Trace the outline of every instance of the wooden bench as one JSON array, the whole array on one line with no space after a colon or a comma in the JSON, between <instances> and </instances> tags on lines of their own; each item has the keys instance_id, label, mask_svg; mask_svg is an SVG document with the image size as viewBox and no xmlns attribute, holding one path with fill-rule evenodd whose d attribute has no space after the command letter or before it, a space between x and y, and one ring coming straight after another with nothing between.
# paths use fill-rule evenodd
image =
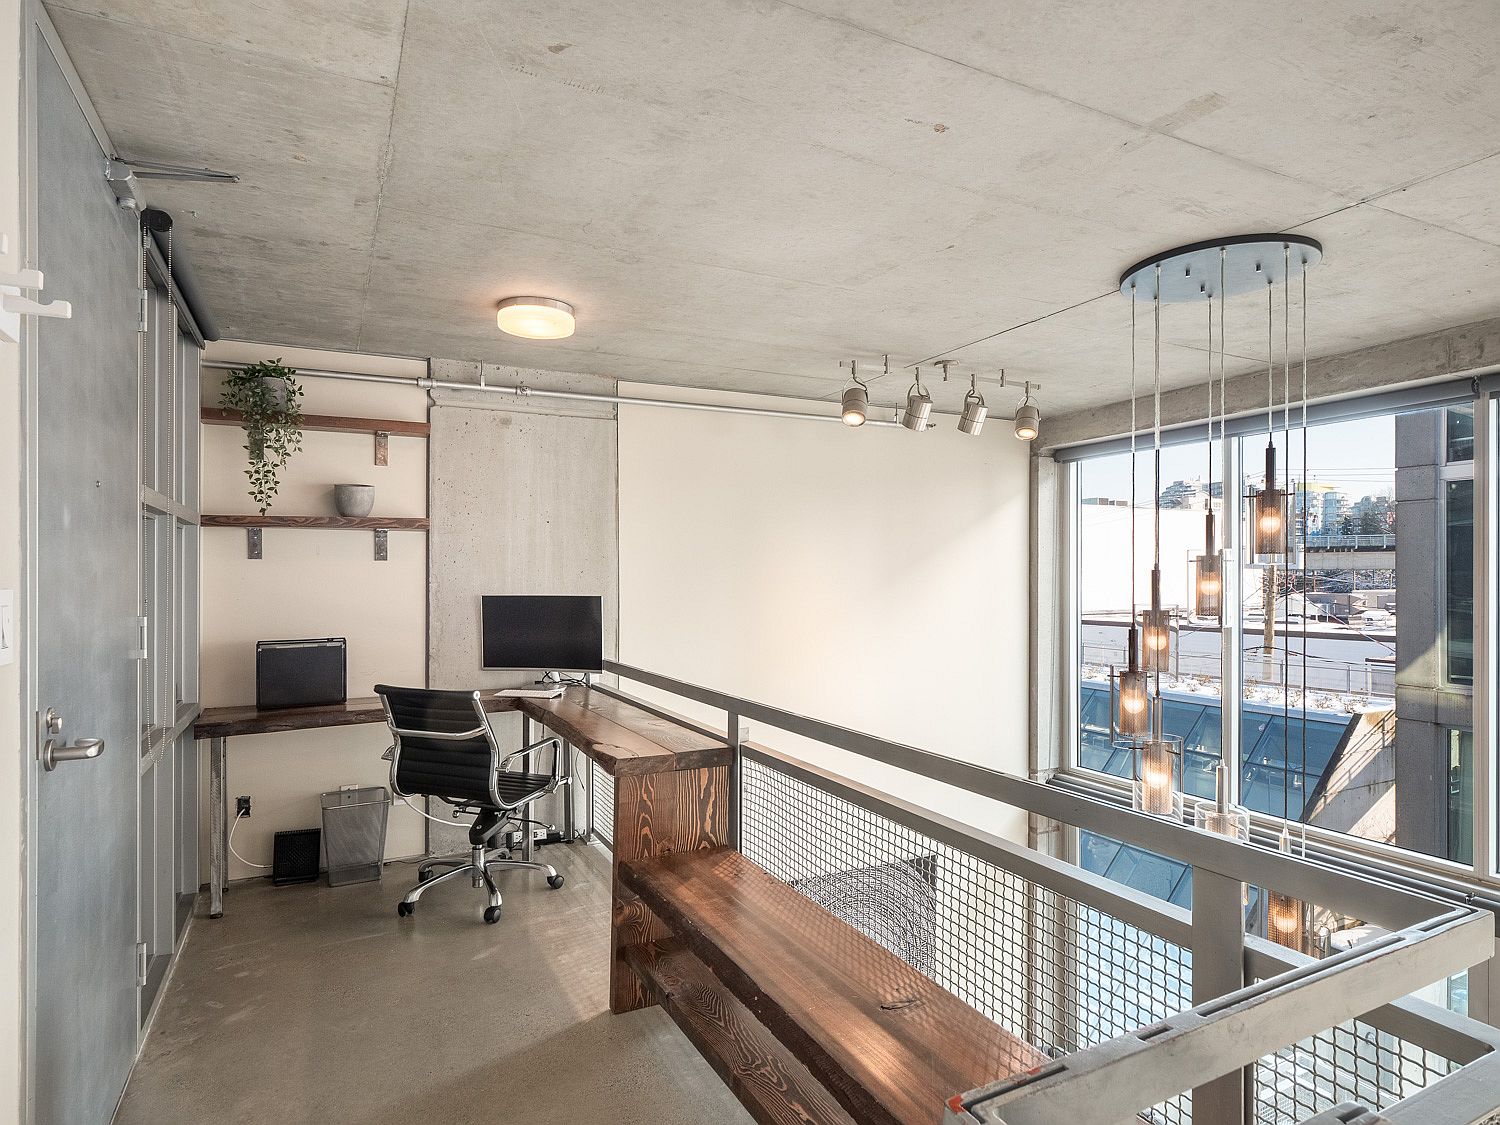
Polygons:
<instances>
[{"instance_id":1,"label":"wooden bench","mask_svg":"<svg viewBox=\"0 0 1500 1125\"><path fill-rule=\"evenodd\" d=\"M950 1097L1047 1061L1043 1054L988 1019L878 944L732 849L716 848L624 862L617 871L620 880L671 934L620 951L648 996L659 1001L762 1125L859 1122L889 1125L938 1125Z\"/></svg>"}]
</instances>

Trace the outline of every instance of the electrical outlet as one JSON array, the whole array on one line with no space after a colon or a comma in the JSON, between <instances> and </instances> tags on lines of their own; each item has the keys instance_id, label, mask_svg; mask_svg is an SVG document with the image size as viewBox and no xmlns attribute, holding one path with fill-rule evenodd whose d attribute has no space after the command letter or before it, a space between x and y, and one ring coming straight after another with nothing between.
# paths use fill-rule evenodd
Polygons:
<instances>
[{"instance_id":1,"label":"electrical outlet","mask_svg":"<svg viewBox=\"0 0 1500 1125\"><path fill-rule=\"evenodd\" d=\"M242 816L248 818L251 814L251 797L247 795L241 795L236 798L236 816Z\"/></svg>"}]
</instances>

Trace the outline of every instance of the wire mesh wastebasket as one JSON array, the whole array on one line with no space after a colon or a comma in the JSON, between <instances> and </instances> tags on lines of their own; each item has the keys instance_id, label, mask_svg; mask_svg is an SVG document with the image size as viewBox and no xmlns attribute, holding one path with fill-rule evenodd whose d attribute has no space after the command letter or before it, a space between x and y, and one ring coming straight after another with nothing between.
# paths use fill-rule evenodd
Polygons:
<instances>
[{"instance_id":1,"label":"wire mesh wastebasket","mask_svg":"<svg viewBox=\"0 0 1500 1125\"><path fill-rule=\"evenodd\" d=\"M329 886L338 886L380 879L391 796L385 787L366 787L326 792L321 795L324 845Z\"/></svg>"}]
</instances>

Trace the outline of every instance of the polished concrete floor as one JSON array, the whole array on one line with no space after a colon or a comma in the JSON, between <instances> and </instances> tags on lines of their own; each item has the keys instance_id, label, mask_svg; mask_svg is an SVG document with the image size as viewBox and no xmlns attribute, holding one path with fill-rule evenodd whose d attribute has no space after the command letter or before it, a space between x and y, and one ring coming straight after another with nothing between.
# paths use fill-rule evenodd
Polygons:
<instances>
[{"instance_id":1,"label":"polished concrete floor","mask_svg":"<svg viewBox=\"0 0 1500 1125\"><path fill-rule=\"evenodd\" d=\"M397 919L395 905L415 876L415 864L390 864L380 882L341 887L237 885L227 897L224 918L196 917L115 1120L120 1123L254 1122L279 1124L340 1122L516 1125L565 1121L666 1125L747 1125L751 1119L664 1013L657 1008L611 1017L607 1008L608 864L606 855L584 844L543 848L542 855L566 875L566 886L553 892L537 873L517 871L501 875L504 914L493 927L479 920L485 897L466 882L439 887L422 900L413 919Z\"/></svg>"}]
</instances>

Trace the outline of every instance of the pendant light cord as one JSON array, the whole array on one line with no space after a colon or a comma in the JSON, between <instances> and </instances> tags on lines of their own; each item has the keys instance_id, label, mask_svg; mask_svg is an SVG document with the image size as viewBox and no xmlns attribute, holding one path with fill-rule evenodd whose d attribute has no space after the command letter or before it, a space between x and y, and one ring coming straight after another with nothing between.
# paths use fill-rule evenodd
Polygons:
<instances>
[{"instance_id":1,"label":"pendant light cord","mask_svg":"<svg viewBox=\"0 0 1500 1125\"><path fill-rule=\"evenodd\" d=\"M1154 447L1154 569L1160 570L1160 498L1161 439L1160 426L1161 422L1160 397L1160 318L1161 304L1160 283L1161 267L1159 263L1156 267L1156 291L1154 297L1154 358L1153 425ZM1153 610L1159 609L1158 605L1153 604Z\"/></svg>"},{"instance_id":2,"label":"pendant light cord","mask_svg":"<svg viewBox=\"0 0 1500 1125\"><path fill-rule=\"evenodd\" d=\"M1136 536L1136 463L1137 419L1137 335L1135 286L1132 282L1131 291L1131 409L1130 434L1130 565L1131 611L1131 627L1134 627L1138 602L1136 580L1137 555Z\"/></svg>"},{"instance_id":3,"label":"pendant light cord","mask_svg":"<svg viewBox=\"0 0 1500 1125\"><path fill-rule=\"evenodd\" d=\"M1301 560L1303 609L1302 618L1301 670L1302 692L1302 713L1301 718L1302 740L1299 758L1301 771L1306 772L1308 716L1308 629L1307 616L1308 554L1305 541L1309 472L1308 443L1308 378L1306 261L1304 257L1301 274L1301 385L1303 466L1303 491L1302 495L1304 530L1304 541Z\"/></svg>"}]
</instances>

